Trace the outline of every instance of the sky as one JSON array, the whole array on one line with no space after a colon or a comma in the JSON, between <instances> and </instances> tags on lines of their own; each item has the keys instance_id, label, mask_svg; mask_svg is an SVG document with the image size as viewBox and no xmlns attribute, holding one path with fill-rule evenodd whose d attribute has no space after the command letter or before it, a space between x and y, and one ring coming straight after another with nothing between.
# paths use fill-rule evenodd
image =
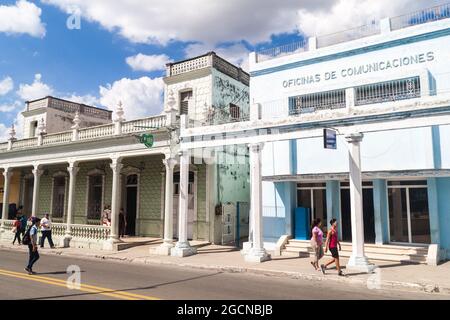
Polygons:
<instances>
[{"instance_id":1,"label":"sky","mask_svg":"<svg viewBox=\"0 0 450 320\"><path fill-rule=\"evenodd\" d=\"M248 56L250 52L299 41L311 36L328 34L358 26L383 17L400 15L447 2L435 0L164 0L0 0L0 140L5 140L13 123L20 138L22 122L21 112L25 109L25 102L50 95L115 111L118 102L122 100L126 119L132 119L159 114L163 109L163 80L166 63L184 59L212 51L248 71Z\"/></svg>"}]
</instances>

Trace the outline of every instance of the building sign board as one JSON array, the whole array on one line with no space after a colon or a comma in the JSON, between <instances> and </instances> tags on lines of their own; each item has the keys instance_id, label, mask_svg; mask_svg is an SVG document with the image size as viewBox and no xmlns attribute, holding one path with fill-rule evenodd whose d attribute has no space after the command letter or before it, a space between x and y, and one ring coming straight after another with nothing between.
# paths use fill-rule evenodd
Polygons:
<instances>
[{"instance_id":1,"label":"building sign board","mask_svg":"<svg viewBox=\"0 0 450 320\"><path fill-rule=\"evenodd\" d=\"M331 129L324 129L324 135L323 133L324 143L324 148L327 149L337 149L337 142L336 135L336 131Z\"/></svg>"}]
</instances>

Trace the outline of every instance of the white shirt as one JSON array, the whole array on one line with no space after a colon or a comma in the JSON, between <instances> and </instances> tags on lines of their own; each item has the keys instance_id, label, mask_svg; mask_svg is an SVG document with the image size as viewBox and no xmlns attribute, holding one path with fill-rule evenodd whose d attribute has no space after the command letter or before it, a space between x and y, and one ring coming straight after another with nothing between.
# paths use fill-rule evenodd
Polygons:
<instances>
[{"instance_id":1,"label":"white shirt","mask_svg":"<svg viewBox=\"0 0 450 320\"><path fill-rule=\"evenodd\" d=\"M48 219L44 217L44 218L41 219L41 230L43 231L47 231L51 230L51 224L52 224L50 220L51 219Z\"/></svg>"}]
</instances>

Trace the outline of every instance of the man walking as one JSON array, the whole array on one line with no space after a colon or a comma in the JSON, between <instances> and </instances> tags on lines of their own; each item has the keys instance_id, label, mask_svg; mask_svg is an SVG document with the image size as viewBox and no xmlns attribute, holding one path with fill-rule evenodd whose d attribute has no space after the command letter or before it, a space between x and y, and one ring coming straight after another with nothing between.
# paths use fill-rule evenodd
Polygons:
<instances>
[{"instance_id":1,"label":"man walking","mask_svg":"<svg viewBox=\"0 0 450 320\"><path fill-rule=\"evenodd\" d=\"M26 232L23 240L24 244L27 244L29 249L29 261L27 267L24 269L31 275L36 273L32 271L33 265L34 265L39 258L37 238L38 236L38 228L40 223L40 219L35 217L32 217L32 225L28 231Z\"/></svg>"},{"instance_id":2,"label":"man walking","mask_svg":"<svg viewBox=\"0 0 450 320\"><path fill-rule=\"evenodd\" d=\"M46 238L48 238L48 241L52 249L54 248L54 244L52 240L51 227L52 224L48 213L46 213L44 218L41 221L41 229L42 235L40 243L40 247L43 248L44 248L44 243Z\"/></svg>"}]
</instances>

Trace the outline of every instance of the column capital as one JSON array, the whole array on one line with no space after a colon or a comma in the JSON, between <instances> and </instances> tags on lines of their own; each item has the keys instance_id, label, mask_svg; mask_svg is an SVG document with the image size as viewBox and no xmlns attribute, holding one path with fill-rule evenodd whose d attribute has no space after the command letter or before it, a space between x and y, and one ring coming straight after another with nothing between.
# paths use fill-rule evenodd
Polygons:
<instances>
[{"instance_id":1,"label":"column capital","mask_svg":"<svg viewBox=\"0 0 450 320\"><path fill-rule=\"evenodd\" d=\"M67 169L69 173L69 175L76 175L78 172L80 168L79 169L78 163L69 163L69 165Z\"/></svg>"},{"instance_id":2,"label":"column capital","mask_svg":"<svg viewBox=\"0 0 450 320\"><path fill-rule=\"evenodd\" d=\"M177 160L174 158L167 158L162 160L164 165L165 165L167 171L168 170L173 170L173 169L177 163Z\"/></svg>"},{"instance_id":3,"label":"column capital","mask_svg":"<svg viewBox=\"0 0 450 320\"><path fill-rule=\"evenodd\" d=\"M36 176L40 177L43 174L44 170L40 169L40 167L39 166L35 166L35 167L32 171L33 174L36 178Z\"/></svg>"},{"instance_id":4,"label":"column capital","mask_svg":"<svg viewBox=\"0 0 450 320\"><path fill-rule=\"evenodd\" d=\"M355 133L351 133L345 136L345 140L346 139L348 143L360 143L362 140L364 136L364 134L360 132L353 132Z\"/></svg>"},{"instance_id":5,"label":"column capital","mask_svg":"<svg viewBox=\"0 0 450 320\"><path fill-rule=\"evenodd\" d=\"M13 173L13 168L11 167L5 167L4 166L3 171L2 173L4 177L9 178L10 178Z\"/></svg>"},{"instance_id":6,"label":"column capital","mask_svg":"<svg viewBox=\"0 0 450 320\"><path fill-rule=\"evenodd\" d=\"M119 161L121 160L115 160L117 161L112 160L114 161L110 164L110 168L114 171L112 172L115 172L119 171L120 172L123 167L123 164Z\"/></svg>"}]
</instances>

